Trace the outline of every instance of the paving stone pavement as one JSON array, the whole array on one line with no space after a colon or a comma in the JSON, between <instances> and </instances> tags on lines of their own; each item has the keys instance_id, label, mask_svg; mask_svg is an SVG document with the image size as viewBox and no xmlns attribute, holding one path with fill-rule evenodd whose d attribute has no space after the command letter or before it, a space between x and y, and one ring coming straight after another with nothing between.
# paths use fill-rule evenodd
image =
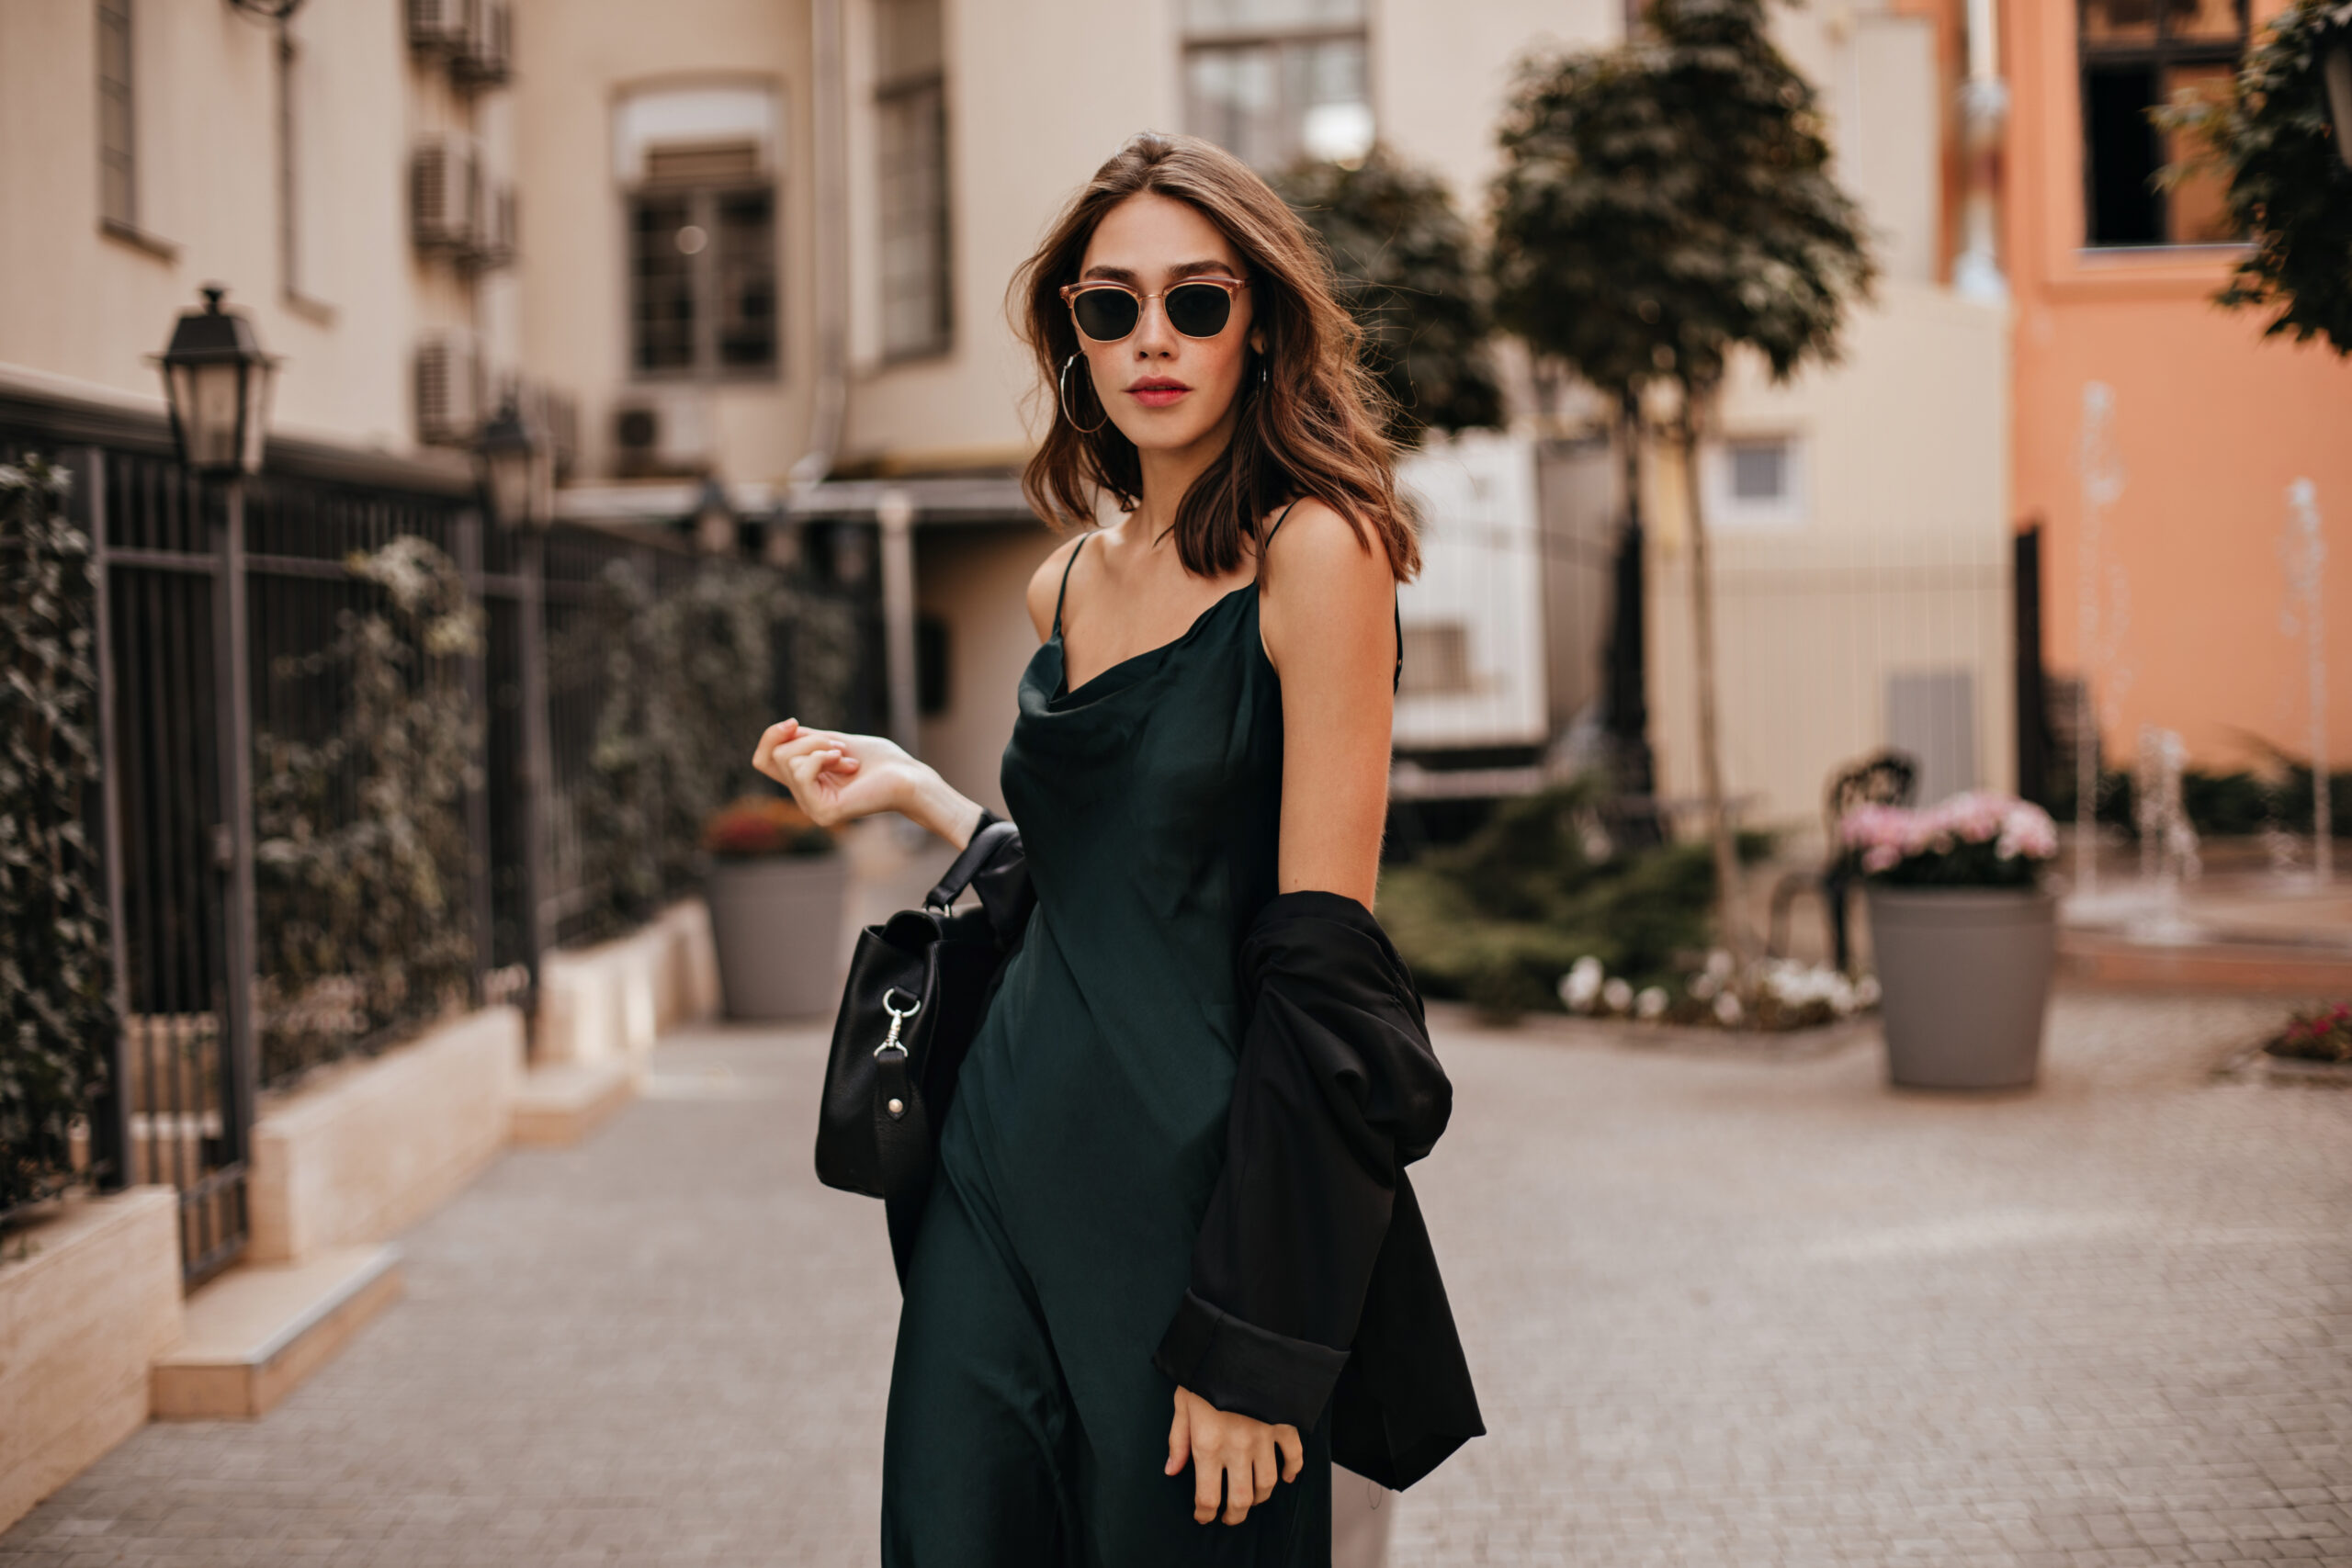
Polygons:
<instances>
[{"instance_id":1,"label":"paving stone pavement","mask_svg":"<svg viewBox=\"0 0 2352 1568\"><path fill-rule=\"evenodd\" d=\"M1970 1100L1888 1090L1871 1041L1815 1055L1624 1045L1564 1021L1498 1032L1442 1020L1439 1043L1458 1086L1453 1130L1417 1174L1492 1430L1397 1502L1394 1564L2006 1564L2052 1568L2278 1561L2352 1564L2352 1092L2206 1082L2206 1069L2278 1012L2275 1005L2066 995L2055 1005L2044 1082L2032 1093ZM872 1564L880 1427L896 1303L876 1205L817 1186L808 1159L822 1043L814 1032L706 1031L664 1044L649 1093L579 1149L515 1151L404 1238L409 1293L265 1419L148 1426L0 1538L0 1568L96 1568L102 1564Z\"/></svg>"}]
</instances>

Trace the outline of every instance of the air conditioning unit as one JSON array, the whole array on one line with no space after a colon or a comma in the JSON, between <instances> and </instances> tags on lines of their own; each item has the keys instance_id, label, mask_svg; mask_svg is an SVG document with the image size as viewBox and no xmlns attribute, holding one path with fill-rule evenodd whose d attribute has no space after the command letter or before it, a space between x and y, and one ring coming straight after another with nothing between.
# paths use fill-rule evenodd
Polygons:
<instances>
[{"instance_id":1,"label":"air conditioning unit","mask_svg":"<svg viewBox=\"0 0 2352 1568\"><path fill-rule=\"evenodd\" d=\"M461 259L470 266L484 270L510 265L515 254L515 192L512 184L485 189L481 206L479 225L470 244L466 249Z\"/></svg>"},{"instance_id":2,"label":"air conditioning unit","mask_svg":"<svg viewBox=\"0 0 2352 1568\"><path fill-rule=\"evenodd\" d=\"M461 47L450 55L451 74L460 85L476 87L496 86L504 83L510 75L513 48L512 10L508 0L472 0L471 12Z\"/></svg>"},{"instance_id":3,"label":"air conditioning unit","mask_svg":"<svg viewBox=\"0 0 2352 1568\"><path fill-rule=\"evenodd\" d=\"M708 467L711 446L707 404L700 391L683 389L674 392L638 392L615 404L612 430L614 467L619 478L697 473Z\"/></svg>"},{"instance_id":4,"label":"air conditioning unit","mask_svg":"<svg viewBox=\"0 0 2352 1568\"><path fill-rule=\"evenodd\" d=\"M421 139L412 155L412 223L413 242L420 250L466 252L475 247L480 231L482 204L479 162L469 141L461 137L442 135Z\"/></svg>"},{"instance_id":5,"label":"air conditioning unit","mask_svg":"<svg viewBox=\"0 0 2352 1568\"><path fill-rule=\"evenodd\" d=\"M469 336L458 333L430 334L420 343L415 356L416 422L418 441L429 445L471 445L481 426L481 394L480 361Z\"/></svg>"},{"instance_id":6,"label":"air conditioning unit","mask_svg":"<svg viewBox=\"0 0 2352 1568\"><path fill-rule=\"evenodd\" d=\"M412 48L421 52L448 52L463 49L468 41L469 15L473 9L473 0L407 0L409 38Z\"/></svg>"}]
</instances>

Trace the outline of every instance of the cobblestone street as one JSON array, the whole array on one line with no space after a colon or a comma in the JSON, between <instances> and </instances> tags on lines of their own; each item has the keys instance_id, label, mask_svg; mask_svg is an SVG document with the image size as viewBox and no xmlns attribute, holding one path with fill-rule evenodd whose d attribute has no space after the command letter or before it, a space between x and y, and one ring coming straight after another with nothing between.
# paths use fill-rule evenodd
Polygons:
<instances>
[{"instance_id":1,"label":"cobblestone street","mask_svg":"<svg viewBox=\"0 0 2352 1568\"><path fill-rule=\"evenodd\" d=\"M1872 1039L1812 1056L1623 1045L1558 1021L1490 1033L1448 1020L1439 1040L1458 1088L1453 1130L1418 1176L1492 1433L1397 1503L1396 1568L1487 1564L2161 1564L2297 1560L2352 1564L2352 1092L2210 1083L2208 1068L2279 1012L2267 1005L2069 996L2057 1001L2043 1085L2030 1095L1962 1100L1888 1091ZM881 1416L896 1303L877 1205L818 1187L808 1164L822 1043L816 1034L705 1032L663 1045L649 1093L576 1150L517 1150L403 1241L408 1294L264 1420L150 1425L0 1538L4 1568L153 1564L872 1564Z\"/></svg>"}]
</instances>

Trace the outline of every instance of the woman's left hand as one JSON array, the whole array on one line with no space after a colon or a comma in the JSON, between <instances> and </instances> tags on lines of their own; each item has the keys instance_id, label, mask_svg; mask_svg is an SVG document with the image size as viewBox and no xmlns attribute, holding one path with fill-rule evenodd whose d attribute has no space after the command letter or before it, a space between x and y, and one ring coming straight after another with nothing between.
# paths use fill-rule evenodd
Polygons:
<instances>
[{"instance_id":1,"label":"woman's left hand","mask_svg":"<svg viewBox=\"0 0 2352 1568\"><path fill-rule=\"evenodd\" d=\"M1252 1506L1268 1501L1277 1481L1295 1482L1304 1469L1303 1446L1296 1427L1287 1424L1269 1424L1241 1414L1221 1411L1187 1389L1176 1389L1166 1474L1177 1475L1189 1459L1195 1470L1195 1520L1204 1525L1217 1517L1222 1495L1224 1523L1239 1526Z\"/></svg>"}]
</instances>

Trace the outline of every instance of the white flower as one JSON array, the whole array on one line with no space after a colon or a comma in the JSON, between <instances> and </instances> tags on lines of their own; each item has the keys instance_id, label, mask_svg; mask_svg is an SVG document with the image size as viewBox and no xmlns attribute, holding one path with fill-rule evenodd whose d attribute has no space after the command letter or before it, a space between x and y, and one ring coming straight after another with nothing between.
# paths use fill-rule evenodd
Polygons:
<instances>
[{"instance_id":1,"label":"white flower","mask_svg":"<svg viewBox=\"0 0 2352 1568\"><path fill-rule=\"evenodd\" d=\"M1865 976L1854 983L1853 993L1858 1005L1865 1008L1875 1005L1881 998L1881 985L1874 976Z\"/></svg>"},{"instance_id":2,"label":"white flower","mask_svg":"<svg viewBox=\"0 0 2352 1568\"><path fill-rule=\"evenodd\" d=\"M1743 1010L1738 998L1736 993L1726 990L1715 998L1713 1004L1713 1013L1717 1020L1725 1026L1736 1026L1743 1015Z\"/></svg>"},{"instance_id":3,"label":"white flower","mask_svg":"<svg viewBox=\"0 0 2352 1568\"><path fill-rule=\"evenodd\" d=\"M1589 1012L1602 990L1604 966L1597 957L1587 955L1577 959L1558 985L1558 990L1564 1003L1572 1012Z\"/></svg>"},{"instance_id":4,"label":"white flower","mask_svg":"<svg viewBox=\"0 0 2352 1568\"><path fill-rule=\"evenodd\" d=\"M1645 1020L1655 1019L1663 1015L1668 1004L1668 993L1661 987L1654 985L1643 988L1634 999L1634 1010L1637 1016Z\"/></svg>"},{"instance_id":5,"label":"white flower","mask_svg":"<svg viewBox=\"0 0 2352 1568\"><path fill-rule=\"evenodd\" d=\"M1699 999L1703 1000L1714 996L1720 988L1720 984L1713 975L1703 972L1690 977L1688 987L1690 995Z\"/></svg>"},{"instance_id":6,"label":"white flower","mask_svg":"<svg viewBox=\"0 0 2352 1568\"><path fill-rule=\"evenodd\" d=\"M1623 1014L1631 1007L1634 995L1633 988L1628 981L1622 977L1611 977L1604 983L1600 994L1602 1002L1611 1013Z\"/></svg>"},{"instance_id":7,"label":"white flower","mask_svg":"<svg viewBox=\"0 0 2352 1568\"><path fill-rule=\"evenodd\" d=\"M1719 985L1733 975L1736 965L1732 953L1721 948L1711 951L1707 956L1705 969L1706 974Z\"/></svg>"}]
</instances>

